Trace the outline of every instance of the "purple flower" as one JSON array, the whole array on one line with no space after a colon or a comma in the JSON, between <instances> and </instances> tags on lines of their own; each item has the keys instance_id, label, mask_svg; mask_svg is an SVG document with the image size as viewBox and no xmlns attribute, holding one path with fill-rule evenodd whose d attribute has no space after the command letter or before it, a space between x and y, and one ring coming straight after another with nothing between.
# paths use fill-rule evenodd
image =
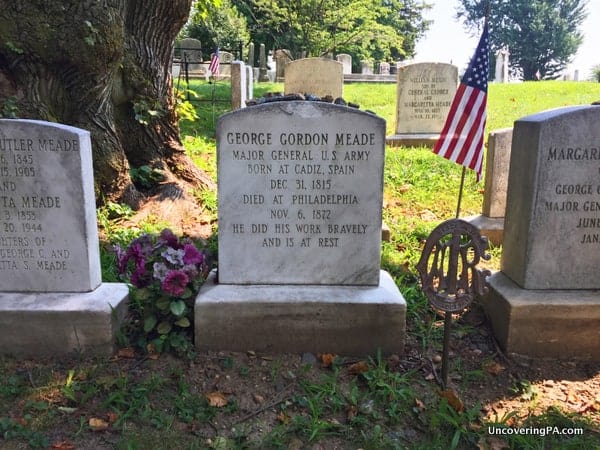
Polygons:
<instances>
[{"instance_id":1,"label":"purple flower","mask_svg":"<svg viewBox=\"0 0 600 450\"><path fill-rule=\"evenodd\" d=\"M177 270L172 270L167 273L164 280L161 285L162 290L166 293L175 297L180 296L184 292L189 280L188 276L185 272Z\"/></svg>"},{"instance_id":2,"label":"purple flower","mask_svg":"<svg viewBox=\"0 0 600 450\"><path fill-rule=\"evenodd\" d=\"M150 283L150 278L144 267L137 267L136 268L131 275L130 280L133 285L138 288L142 288L148 286Z\"/></svg>"},{"instance_id":3,"label":"purple flower","mask_svg":"<svg viewBox=\"0 0 600 450\"><path fill-rule=\"evenodd\" d=\"M178 240L177 236L169 229L163 229L160 234L159 240L163 243L175 249L179 249L181 247Z\"/></svg>"},{"instance_id":4,"label":"purple flower","mask_svg":"<svg viewBox=\"0 0 600 450\"><path fill-rule=\"evenodd\" d=\"M196 278L199 274L198 267L194 264L190 264L183 266L182 271L184 271L190 280L192 280Z\"/></svg>"},{"instance_id":5,"label":"purple flower","mask_svg":"<svg viewBox=\"0 0 600 450\"><path fill-rule=\"evenodd\" d=\"M134 241L129 247L125 253L121 249L117 251L118 265L118 270L120 275L126 275L129 268L130 261L132 261L136 271L142 269L145 265L145 258L141 244L138 242Z\"/></svg>"},{"instance_id":6,"label":"purple flower","mask_svg":"<svg viewBox=\"0 0 600 450\"><path fill-rule=\"evenodd\" d=\"M193 264L202 264L204 260L204 256L193 244L185 244L183 249L184 251L183 261L186 265Z\"/></svg>"}]
</instances>

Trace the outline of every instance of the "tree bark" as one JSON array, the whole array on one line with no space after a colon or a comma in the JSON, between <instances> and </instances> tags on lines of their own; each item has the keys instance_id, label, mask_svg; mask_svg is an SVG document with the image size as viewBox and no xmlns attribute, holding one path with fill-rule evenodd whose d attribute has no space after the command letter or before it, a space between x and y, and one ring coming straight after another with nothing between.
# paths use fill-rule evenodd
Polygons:
<instances>
[{"instance_id":1,"label":"tree bark","mask_svg":"<svg viewBox=\"0 0 600 450\"><path fill-rule=\"evenodd\" d=\"M213 187L213 181L195 166L185 154L179 135L170 70L174 39L188 17L192 0L64 0L60 1L30 0L16 2L0 0L0 109L9 99L17 104L17 117L38 119L68 124L91 131L97 201L123 201L137 208L145 197L133 184L129 174L129 168L145 165L163 170L168 181L188 183L192 185ZM148 115L149 110L156 111L156 115Z\"/></svg>"}]
</instances>

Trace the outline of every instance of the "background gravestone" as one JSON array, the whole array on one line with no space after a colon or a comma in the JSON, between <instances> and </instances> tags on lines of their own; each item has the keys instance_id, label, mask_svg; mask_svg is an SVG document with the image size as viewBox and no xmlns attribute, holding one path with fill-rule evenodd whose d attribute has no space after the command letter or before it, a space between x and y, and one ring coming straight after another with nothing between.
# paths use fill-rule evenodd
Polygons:
<instances>
[{"instance_id":1,"label":"background gravestone","mask_svg":"<svg viewBox=\"0 0 600 450\"><path fill-rule=\"evenodd\" d=\"M321 97L329 95L334 98L343 97L343 67L342 63L330 59L318 58L305 58L290 62L286 67L284 88L285 94L296 93L310 93Z\"/></svg>"},{"instance_id":2,"label":"background gravestone","mask_svg":"<svg viewBox=\"0 0 600 450\"><path fill-rule=\"evenodd\" d=\"M488 139L484 180L484 191L481 215L471 217L466 219L480 230L481 234L488 237L489 241L495 245L501 245L503 241L504 229L504 219L506 207L506 201L513 129L507 128L493 131L489 134Z\"/></svg>"},{"instance_id":3,"label":"background gravestone","mask_svg":"<svg viewBox=\"0 0 600 450\"><path fill-rule=\"evenodd\" d=\"M196 72L200 70L202 66L200 65L203 61L201 46L201 42L199 40L192 38L186 38L182 39L179 45L179 50L180 58L182 62L186 62L188 65L187 69L191 72Z\"/></svg>"},{"instance_id":4,"label":"background gravestone","mask_svg":"<svg viewBox=\"0 0 600 450\"><path fill-rule=\"evenodd\" d=\"M336 55L336 60L341 63L342 63L343 67L343 73L344 75L353 73L352 72L352 57L351 55L342 53L343 54L340 54Z\"/></svg>"},{"instance_id":5,"label":"background gravestone","mask_svg":"<svg viewBox=\"0 0 600 450\"><path fill-rule=\"evenodd\" d=\"M0 272L0 347L2 353L12 353L20 356L51 355L69 353L75 349L97 353L109 354L113 351L115 333L125 313L128 287L120 283L101 283L100 263L93 181L92 155L89 132L68 126L33 120L0 120ZM23 332L24 323L28 332Z\"/></svg>"},{"instance_id":6,"label":"background gravestone","mask_svg":"<svg viewBox=\"0 0 600 450\"><path fill-rule=\"evenodd\" d=\"M275 351L331 351L350 354L373 352L379 347L385 352L401 351L404 337L405 302L388 273L380 270L385 121L377 116L351 108L320 102L291 101L255 106L223 115L217 125L219 228L219 284L214 284L214 273L202 289L195 304L196 348L257 349Z\"/></svg>"},{"instance_id":7,"label":"background gravestone","mask_svg":"<svg viewBox=\"0 0 600 450\"><path fill-rule=\"evenodd\" d=\"M501 271L489 278L490 294L486 306L499 339L508 351L544 356L590 356L600 359L600 336L597 331L600 323L600 277L596 274L600 258L600 125L600 108L596 106L560 108L526 117L515 122L512 145L505 220L505 229Z\"/></svg>"},{"instance_id":8,"label":"background gravestone","mask_svg":"<svg viewBox=\"0 0 600 450\"><path fill-rule=\"evenodd\" d=\"M285 75L285 68L293 59L289 50L287 49L279 49L274 52L274 57L276 69L275 82L283 82Z\"/></svg>"},{"instance_id":9,"label":"background gravestone","mask_svg":"<svg viewBox=\"0 0 600 450\"><path fill-rule=\"evenodd\" d=\"M397 101L395 134L387 139L388 144L395 145L433 146L438 139L446 119L458 85L458 70L456 66L444 63L412 63L397 68Z\"/></svg>"}]
</instances>

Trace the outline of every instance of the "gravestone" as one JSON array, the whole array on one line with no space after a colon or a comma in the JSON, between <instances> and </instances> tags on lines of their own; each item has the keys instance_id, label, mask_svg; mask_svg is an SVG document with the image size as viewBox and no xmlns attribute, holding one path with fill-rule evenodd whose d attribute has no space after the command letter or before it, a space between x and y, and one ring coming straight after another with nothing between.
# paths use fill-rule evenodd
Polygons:
<instances>
[{"instance_id":1,"label":"gravestone","mask_svg":"<svg viewBox=\"0 0 600 450\"><path fill-rule=\"evenodd\" d=\"M188 64L187 68L189 72L197 72L201 70L203 58L202 59L201 43L199 40L192 38L186 38L181 41L179 46L180 50L180 59Z\"/></svg>"},{"instance_id":2,"label":"gravestone","mask_svg":"<svg viewBox=\"0 0 600 450\"><path fill-rule=\"evenodd\" d=\"M580 106L556 109L526 117L515 122L513 134L505 220L505 229L501 270L489 279L490 292L484 303L498 340L507 351L535 356L600 358L600 278L596 272L600 258L600 147L600 108L596 106Z\"/></svg>"},{"instance_id":3,"label":"gravestone","mask_svg":"<svg viewBox=\"0 0 600 450\"><path fill-rule=\"evenodd\" d=\"M434 146L443 127L458 85L458 70L455 65L443 63L412 63L398 68L397 77L397 101L395 134L387 138L387 144L394 146Z\"/></svg>"},{"instance_id":4,"label":"gravestone","mask_svg":"<svg viewBox=\"0 0 600 450\"><path fill-rule=\"evenodd\" d=\"M231 77L231 64L234 60L234 56L231 52L221 51L219 53L219 59L220 67L219 76L224 77Z\"/></svg>"},{"instance_id":5,"label":"gravestone","mask_svg":"<svg viewBox=\"0 0 600 450\"><path fill-rule=\"evenodd\" d=\"M306 58L293 61L286 66L284 90L286 94L295 93L310 93L322 97L330 94L334 98L343 97L343 67L341 63L330 59L320 58Z\"/></svg>"},{"instance_id":6,"label":"gravestone","mask_svg":"<svg viewBox=\"0 0 600 450\"><path fill-rule=\"evenodd\" d=\"M218 284L214 283L214 273L200 291L195 304L196 347L200 349L247 349L277 351L329 351L348 354L372 353L379 347L385 352L401 351L404 337L405 303L389 274L380 270L380 264L385 121L377 116L351 108L327 103L293 101L264 104L222 115L217 125L219 224L219 257Z\"/></svg>"},{"instance_id":7,"label":"gravestone","mask_svg":"<svg viewBox=\"0 0 600 450\"><path fill-rule=\"evenodd\" d=\"M495 54L496 58L495 71L495 77L494 81L500 83L507 83L509 80L508 70L509 58L509 52L507 48L503 48L498 50Z\"/></svg>"},{"instance_id":8,"label":"gravestone","mask_svg":"<svg viewBox=\"0 0 600 450\"><path fill-rule=\"evenodd\" d=\"M249 42L248 53L248 60L247 62L248 66L252 67L253 68L255 64L255 51L254 44L252 41L250 44Z\"/></svg>"},{"instance_id":9,"label":"gravestone","mask_svg":"<svg viewBox=\"0 0 600 450\"><path fill-rule=\"evenodd\" d=\"M379 65L379 74L384 75L389 75L390 73L390 64L387 62L381 62Z\"/></svg>"},{"instance_id":10,"label":"gravestone","mask_svg":"<svg viewBox=\"0 0 600 450\"><path fill-rule=\"evenodd\" d=\"M373 75L373 65L372 61L361 60L361 74L366 75Z\"/></svg>"},{"instance_id":11,"label":"gravestone","mask_svg":"<svg viewBox=\"0 0 600 450\"><path fill-rule=\"evenodd\" d=\"M23 355L67 353L76 348L93 352L110 353L113 347L114 332L124 311L128 290L125 285L116 283L101 284L100 262L94 193L91 147L89 132L68 126L32 120L4 120L0 121L0 283L0 347L2 351ZM27 333L23 333L23 323L27 323ZM115 317L111 312L111 307L115 309Z\"/></svg>"},{"instance_id":12,"label":"gravestone","mask_svg":"<svg viewBox=\"0 0 600 450\"><path fill-rule=\"evenodd\" d=\"M246 67L244 63L240 61L235 61L230 64L231 80L231 108L234 110L245 107L246 105L248 91L247 86L248 82L247 78L248 72L246 71Z\"/></svg>"},{"instance_id":13,"label":"gravestone","mask_svg":"<svg viewBox=\"0 0 600 450\"><path fill-rule=\"evenodd\" d=\"M343 74L351 74L352 72L352 56L348 54L339 54L336 56L336 60L342 64L343 68Z\"/></svg>"},{"instance_id":14,"label":"gravestone","mask_svg":"<svg viewBox=\"0 0 600 450\"><path fill-rule=\"evenodd\" d=\"M274 55L276 70L275 81L280 82L284 82L285 72L285 68L293 59L289 50L285 49L277 49Z\"/></svg>"},{"instance_id":15,"label":"gravestone","mask_svg":"<svg viewBox=\"0 0 600 450\"><path fill-rule=\"evenodd\" d=\"M268 76L267 69L266 49L264 44L260 44L259 49L259 67L258 82L266 82L270 81Z\"/></svg>"},{"instance_id":16,"label":"gravestone","mask_svg":"<svg viewBox=\"0 0 600 450\"><path fill-rule=\"evenodd\" d=\"M253 95L254 83L254 70L250 65L246 65L245 67L246 73L246 100L251 100L255 97Z\"/></svg>"},{"instance_id":17,"label":"gravestone","mask_svg":"<svg viewBox=\"0 0 600 450\"><path fill-rule=\"evenodd\" d=\"M490 242L497 246L502 244L504 232L504 219L506 207L506 201L513 128L506 128L491 132L488 137L488 146L486 154L486 163L484 179L484 191L482 209L482 214L465 219L469 221L479 229L482 235L486 236Z\"/></svg>"}]
</instances>

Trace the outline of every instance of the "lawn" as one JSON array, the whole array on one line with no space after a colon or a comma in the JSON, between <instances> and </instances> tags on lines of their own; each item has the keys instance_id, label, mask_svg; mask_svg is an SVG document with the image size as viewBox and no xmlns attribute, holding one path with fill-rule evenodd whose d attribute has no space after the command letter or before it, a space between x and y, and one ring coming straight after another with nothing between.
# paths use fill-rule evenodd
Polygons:
<instances>
[{"instance_id":1,"label":"lawn","mask_svg":"<svg viewBox=\"0 0 600 450\"><path fill-rule=\"evenodd\" d=\"M391 241L382 245L382 266L392 274L407 302L407 345L395 355L268 355L249 349L244 353L215 352L176 357L123 349L111 358L89 358L74 352L70 357L41 361L0 358L0 447L4 449L38 448L71 449L269 449L401 449L489 449L600 448L600 364L575 361L550 361L512 357L502 354L477 303L457 321L452 333L450 389L441 391L438 383L443 320L430 309L416 282L415 267L425 238L437 224L454 216L462 168L431 153L430 149L387 148L384 181L384 219L391 230ZM600 99L600 83L540 82L489 86L488 131L511 126L517 118L549 108L588 103ZM219 115L228 110L228 84L195 82L190 87L201 101L195 103L199 118L193 122L182 122L182 137L188 153L200 167L216 177L214 125ZM116 280L114 259L107 249L111 243L126 244L142 232L156 232L168 224L152 219L132 228L121 225L133 212L123 205L108 204L99 211L99 224L103 237L103 279ZM344 86L346 99L385 118L389 134L394 128L395 84L353 84ZM480 214L483 185L468 172L460 216ZM216 218L217 204L213 191L195 193L207 211ZM257 84L255 95L282 90L282 84ZM498 268L501 247L493 250L492 268Z\"/></svg>"}]
</instances>

